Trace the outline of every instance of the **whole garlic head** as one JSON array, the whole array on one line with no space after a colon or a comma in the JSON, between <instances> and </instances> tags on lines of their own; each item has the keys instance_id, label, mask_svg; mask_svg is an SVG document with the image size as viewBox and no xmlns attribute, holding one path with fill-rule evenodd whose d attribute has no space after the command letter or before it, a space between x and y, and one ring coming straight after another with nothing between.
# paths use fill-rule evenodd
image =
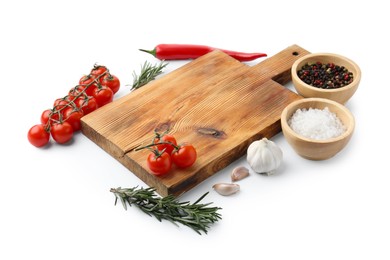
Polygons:
<instances>
[{"instance_id":1,"label":"whole garlic head","mask_svg":"<svg viewBox=\"0 0 390 260\"><path fill-rule=\"evenodd\" d=\"M247 150L247 160L249 164L254 171L258 173L266 173L267 175L271 175L275 173L276 169L280 166L283 158L283 153L281 149L272 141L271 141L266 138L262 139L251 143Z\"/></svg>"}]
</instances>

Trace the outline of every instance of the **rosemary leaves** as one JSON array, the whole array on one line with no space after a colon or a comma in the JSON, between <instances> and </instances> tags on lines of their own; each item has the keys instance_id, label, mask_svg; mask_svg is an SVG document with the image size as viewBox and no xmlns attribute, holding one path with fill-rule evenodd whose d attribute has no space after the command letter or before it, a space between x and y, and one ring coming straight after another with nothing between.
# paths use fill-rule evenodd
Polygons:
<instances>
[{"instance_id":1,"label":"rosemary leaves","mask_svg":"<svg viewBox=\"0 0 390 260\"><path fill-rule=\"evenodd\" d=\"M169 221L176 225L180 223L192 229L200 235L202 230L206 235L210 225L221 219L221 214L216 212L222 208L216 207L209 207L210 203L202 204L198 203L208 194L208 192L203 195L195 202L191 204L190 202L179 202L172 194L165 197L159 197L155 192L155 188L139 188L135 187L131 188L112 188L110 191L114 193L115 197L115 206L119 198L124 208L127 210L127 204L131 206L135 205L141 209L142 211L150 216L156 217L160 222L164 219Z\"/></svg>"},{"instance_id":2,"label":"rosemary leaves","mask_svg":"<svg viewBox=\"0 0 390 260\"><path fill-rule=\"evenodd\" d=\"M163 69L169 64L163 61L162 60L159 64L153 65L146 61L141 67L141 71L139 75L137 75L134 71L133 74L133 84L131 88L131 90L137 89L145 85L156 78L158 75L162 74L163 70Z\"/></svg>"}]
</instances>

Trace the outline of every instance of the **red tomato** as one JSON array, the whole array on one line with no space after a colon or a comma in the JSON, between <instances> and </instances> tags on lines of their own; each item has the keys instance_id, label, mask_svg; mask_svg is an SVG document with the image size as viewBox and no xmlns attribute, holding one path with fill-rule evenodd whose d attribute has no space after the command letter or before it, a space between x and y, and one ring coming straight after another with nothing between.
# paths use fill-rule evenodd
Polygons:
<instances>
[{"instance_id":1,"label":"red tomato","mask_svg":"<svg viewBox=\"0 0 390 260\"><path fill-rule=\"evenodd\" d=\"M44 146L49 142L50 136L49 131L48 133L45 129L45 126L42 124L37 124L30 128L30 129L28 132L28 139L31 144L37 147L40 147Z\"/></svg>"},{"instance_id":2,"label":"red tomato","mask_svg":"<svg viewBox=\"0 0 390 260\"><path fill-rule=\"evenodd\" d=\"M85 87L86 86L78 85L77 86L71 89L70 90L68 93L68 99L72 101L76 98L78 98L76 97L83 94L80 94L84 91Z\"/></svg>"},{"instance_id":3,"label":"red tomato","mask_svg":"<svg viewBox=\"0 0 390 260\"><path fill-rule=\"evenodd\" d=\"M59 121L59 116L60 112L53 112L53 110L51 109L47 109L42 112L40 120L43 125L46 125L50 118L50 125Z\"/></svg>"},{"instance_id":4,"label":"red tomato","mask_svg":"<svg viewBox=\"0 0 390 260\"><path fill-rule=\"evenodd\" d=\"M111 74L107 74L101 78L100 79L101 84L108 87L112 90L114 94L117 93L120 88L120 83L119 79L115 76Z\"/></svg>"},{"instance_id":5,"label":"red tomato","mask_svg":"<svg viewBox=\"0 0 390 260\"><path fill-rule=\"evenodd\" d=\"M160 144L156 146L159 151L163 151L164 148L166 153L167 152L170 156L172 153L172 152L177 144L177 142L174 136L173 135L165 134L159 139L160 138L156 138L154 142L156 143L161 142L166 142L171 143L174 145L166 144Z\"/></svg>"},{"instance_id":6,"label":"red tomato","mask_svg":"<svg viewBox=\"0 0 390 260\"><path fill-rule=\"evenodd\" d=\"M94 65L94 68L92 69L90 74L97 77L107 71L107 68L104 66L98 65Z\"/></svg>"},{"instance_id":7,"label":"red tomato","mask_svg":"<svg viewBox=\"0 0 390 260\"><path fill-rule=\"evenodd\" d=\"M58 124L53 124L51 127L50 132L53 138L57 143L62 144L63 144L71 140L74 132L72 126L67 122L63 122Z\"/></svg>"},{"instance_id":8,"label":"red tomato","mask_svg":"<svg viewBox=\"0 0 390 260\"><path fill-rule=\"evenodd\" d=\"M69 105L69 101L65 100L67 99L61 98L59 98L55 100L53 104L53 109L58 110L59 110Z\"/></svg>"},{"instance_id":9,"label":"red tomato","mask_svg":"<svg viewBox=\"0 0 390 260\"><path fill-rule=\"evenodd\" d=\"M52 110L50 109L46 109L48 110L45 110L42 112L40 120L43 125L46 125L49 120L50 115L52 112Z\"/></svg>"},{"instance_id":10,"label":"red tomato","mask_svg":"<svg viewBox=\"0 0 390 260\"><path fill-rule=\"evenodd\" d=\"M113 101L113 97L114 95L113 91L110 88L103 86L99 88L94 89L93 97L96 99L99 108Z\"/></svg>"},{"instance_id":11,"label":"red tomato","mask_svg":"<svg viewBox=\"0 0 390 260\"><path fill-rule=\"evenodd\" d=\"M85 93L90 96L92 96L94 90L97 86L96 82L95 81L96 77L92 75L85 75L79 80L79 84L85 87L86 88ZM96 83L91 83L94 82Z\"/></svg>"},{"instance_id":12,"label":"red tomato","mask_svg":"<svg viewBox=\"0 0 390 260\"><path fill-rule=\"evenodd\" d=\"M83 114L82 110L76 110L72 108L66 108L63 113L64 117L64 120L69 123L72 127L74 132L75 132L81 129L81 122L80 120L83 115Z\"/></svg>"},{"instance_id":13,"label":"red tomato","mask_svg":"<svg viewBox=\"0 0 390 260\"><path fill-rule=\"evenodd\" d=\"M190 144L182 144L184 145L180 145L180 148L172 153L172 159L173 163L177 165L180 168L186 168L192 166L195 162L197 157L197 153L195 148Z\"/></svg>"},{"instance_id":14,"label":"red tomato","mask_svg":"<svg viewBox=\"0 0 390 260\"><path fill-rule=\"evenodd\" d=\"M149 168L152 172L155 175L159 176L168 173L171 168L172 164L172 161L170 155L165 152L164 151L161 155L157 155L153 152L151 152L147 158L147 164Z\"/></svg>"},{"instance_id":15,"label":"red tomato","mask_svg":"<svg viewBox=\"0 0 390 260\"><path fill-rule=\"evenodd\" d=\"M98 108L98 105L96 99L93 97L89 97L81 96L75 100L75 103L77 107L82 109L83 114L86 115L92 112Z\"/></svg>"}]
</instances>

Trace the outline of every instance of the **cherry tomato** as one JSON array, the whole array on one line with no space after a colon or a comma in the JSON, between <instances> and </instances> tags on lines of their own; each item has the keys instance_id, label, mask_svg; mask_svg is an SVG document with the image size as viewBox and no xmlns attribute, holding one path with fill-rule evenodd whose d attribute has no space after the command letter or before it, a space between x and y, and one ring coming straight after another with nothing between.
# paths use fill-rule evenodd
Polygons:
<instances>
[{"instance_id":1,"label":"cherry tomato","mask_svg":"<svg viewBox=\"0 0 390 260\"><path fill-rule=\"evenodd\" d=\"M184 144L179 146L181 147L177 150L173 151L172 155L171 155L173 163L177 165L180 168L186 168L192 166L195 162L197 157L197 153L195 148L190 144Z\"/></svg>"},{"instance_id":2,"label":"cherry tomato","mask_svg":"<svg viewBox=\"0 0 390 260\"><path fill-rule=\"evenodd\" d=\"M93 97L89 97L81 96L75 100L75 103L77 107L82 109L83 114L86 115L92 112L98 108L98 105L96 99Z\"/></svg>"},{"instance_id":3,"label":"cherry tomato","mask_svg":"<svg viewBox=\"0 0 390 260\"><path fill-rule=\"evenodd\" d=\"M100 78L101 85L109 87L112 90L114 94L117 93L120 88L120 82L118 78L114 75L110 74L107 74Z\"/></svg>"},{"instance_id":4,"label":"cherry tomato","mask_svg":"<svg viewBox=\"0 0 390 260\"><path fill-rule=\"evenodd\" d=\"M42 112L40 120L43 125L46 125L49 120L50 116L50 115L52 112L52 110L51 109L47 109Z\"/></svg>"},{"instance_id":5,"label":"cherry tomato","mask_svg":"<svg viewBox=\"0 0 390 260\"><path fill-rule=\"evenodd\" d=\"M156 155L155 152L152 152L148 155L147 160L147 164L149 168L152 172L155 175L159 176L168 173L171 168L172 164L172 161L170 156L168 153L164 152L160 155Z\"/></svg>"},{"instance_id":6,"label":"cherry tomato","mask_svg":"<svg viewBox=\"0 0 390 260\"><path fill-rule=\"evenodd\" d=\"M52 114L52 111L54 110L48 109L47 109L43 111L41 115L40 120L43 125L46 125L48 123L49 119L54 120L52 119L58 120L58 114ZM52 117L56 116L55 117L55 118Z\"/></svg>"},{"instance_id":7,"label":"cherry tomato","mask_svg":"<svg viewBox=\"0 0 390 260\"><path fill-rule=\"evenodd\" d=\"M40 147L44 146L48 143L50 138L50 134L45 130L45 126L42 124L37 124L30 128L28 132L28 139L31 144L37 147Z\"/></svg>"},{"instance_id":8,"label":"cherry tomato","mask_svg":"<svg viewBox=\"0 0 390 260\"><path fill-rule=\"evenodd\" d=\"M64 120L69 123L72 127L74 132L75 132L81 129L81 122L80 120L83 115L83 114L82 110L75 109L71 108L66 108L63 113L64 116Z\"/></svg>"},{"instance_id":9,"label":"cherry tomato","mask_svg":"<svg viewBox=\"0 0 390 260\"><path fill-rule=\"evenodd\" d=\"M96 77L92 75L85 75L79 80L79 84L85 87L86 88L85 93L90 96L92 96L94 90L97 86L96 81L95 83L91 83L95 81Z\"/></svg>"},{"instance_id":10,"label":"cherry tomato","mask_svg":"<svg viewBox=\"0 0 390 260\"><path fill-rule=\"evenodd\" d=\"M107 69L105 66L97 65L95 65L93 69L92 69L90 74L97 77L97 76L101 75L108 70Z\"/></svg>"},{"instance_id":11,"label":"cherry tomato","mask_svg":"<svg viewBox=\"0 0 390 260\"><path fill-rule=\"evenodd\" d=\"M69 105L69 101L65 100L67 99L61 98L59 98L55 100L53 104L53 108L57 110L59 110Z\"/></svg>"},{"instance_id":12,"label":"cherry tomato","mask_svg":"<svg viewBox=\"0 0 390 260\"><path fill-rule=\"evenodd\" d=\"M43 125L46 125L50 118L50 120L49 124L51 125L58 122L59 120L59 114L60 116L61 112L53 112L53 110L51 109L47 109L42 112L40 120Z\"/></svg>"},{"instance_id":13,"label":"cherry tomato","mask_svg":"<svg viewBox=\"0 0 390 260\"><path fill-rule=\"evenodd\" d=\"M61 122L63 123L53 124L51 127L50 132L53 138L57 143L62 144L63 144L71 140L74 132L72 126L67 122Z\"/></svg>"},{"instance_id":14,"label":"cherry tomato","mask_svg":"<svg viewBox=\"0 0 390 260\"><path fill-rule=\"evenodd\" d=\"M72 101L76 98L77 98L78 95L82 95L80 94L84 91L85 87L86 86L81 85L77 85L77 86L69 90L68 95L68 99Z\"/></svg>"},{"instance_id":15,"label":"cherry tomato","mask_svg":"<svg viewBox=\"0 0 390 260\"><path fill-rule=\"evenodd\" d=\"M163 151L164 148L166 153L167 152L170 156L171 155L174 148L177 144L177 142L174 136L173 135L165 134L160 138L156 138L154 142L156 143L161 142L167 142L171 143L175 146L170 145L171 144L160 144L155 147L160 151Z\"/></svg>"},{"instance_id":16,"label":"cherry tomato","mask_svg":"<svg viewBox=\"0 0 390 260\"><path fill-rule=\"evenodd\" d=\"M93 95L93 96L96 100L99 108L113 101L113 97L114 95L113 91L110 88L103 86L99 88L95 88Z\"/></svg>"}]
</instances>

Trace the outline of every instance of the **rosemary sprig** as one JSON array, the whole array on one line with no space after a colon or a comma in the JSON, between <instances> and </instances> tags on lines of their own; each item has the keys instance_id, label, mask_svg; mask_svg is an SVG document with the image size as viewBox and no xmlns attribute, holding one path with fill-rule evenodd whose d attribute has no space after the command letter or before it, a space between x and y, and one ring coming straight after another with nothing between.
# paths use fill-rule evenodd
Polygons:
<instances>
[{"instance_id":1,"label":"rosemary sprig","mask_svg":"<svg viewBox=\"0 0 390 260\"><path fill-rule=\"evenodd\" d=\"M216 212L222 208L216 207L209 207L210 203L202 204L198 203L208 194L208 192L203 195L195 202L191 204L190 202L179 202L172 194L165 197L159 197L155 192L155 188L139 188L135 187L131 188L120 188L113 188L109 190L115 194L115 205L117 204L118 198L122 203L123 207L127 210L127 203L131 206L135 205L141 209L142 211L150 216L156 217L160 222L164 219L169 221L176 225L180 223L191 228L196 232L201 235L201 231L207 234L207 229L209 229L210 225L221 219L221 214Z\"/></svg>"},{"instance_id":2,"label":"rosemary sprig","mask_svg":"<svg viewBox=\"0 0 390 260\"><path fill-rule=\"evenodd\" d=\"M145 60L145 62L141 67L141 71L139 75L139 77L134 71L133 74L133 84L131 88L131 90L137 89L145 85L156 78L158 75L162 74L163 70L163 69L169 64L163 61L162 60L159 64L153 65Z\"/></svg>"}]
</instances>

